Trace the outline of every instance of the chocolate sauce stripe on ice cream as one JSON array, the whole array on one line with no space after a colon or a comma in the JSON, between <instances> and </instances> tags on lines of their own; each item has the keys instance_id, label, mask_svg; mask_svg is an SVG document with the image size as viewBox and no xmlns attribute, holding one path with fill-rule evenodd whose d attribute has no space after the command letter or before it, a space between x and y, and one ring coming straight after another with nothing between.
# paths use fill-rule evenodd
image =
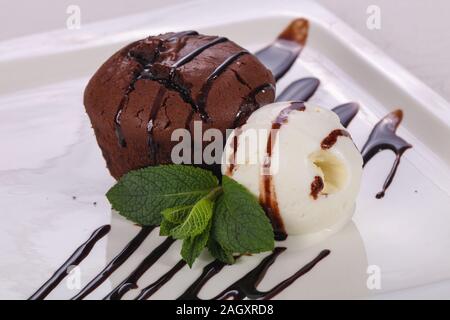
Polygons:
<instances>
[{"instance_id":1,"label":"chocolate sauce stripe on ice cream","mask_svg":"<svg viewBox=\"0 0 450 320\"><path fill-rule=\"evenodd\" d=\"M287 234L279 211L277 197L272 175L270 173L271 160L273 145L276 140L278 131L284 123L288 121L289 114L293 111L302 111L306 109L302 102L292 102L289 106L283 109L272 123L271 130L267 140L266 153L263 163L263 172L260 183L260 202L265 210L273 226L276 240L281 241L287 239ZM346 131L338 129L333 131L322 141L321 145L322 149L326 149L332 147L337 140L338 136L350 136ZM334 108L351 119L343 118L344 122L350 122L356 114L358 110L358 106L353 103L350 103ZM317 88L317 86L300 86L300 91L294 94L289 87L285 90L291 90L290 97L297 97L302 96L306 100L310 98ZM311 196L316 200L318 195L324 187L324 182L320 176L316 176L314 180L311 184ZM238 139L238 134L233 141L233 145L234 159L237 151ZM232 172L233 168L231 165L227 172Z\"/></svg>"},{"instance_id":2,"label":"chocolate sauce stripe on ice cream","mask_svg":"<svg viewBox=\"0 0 450 320\"><path fill-rule=\"evenodd\" d=\"M298 101L302 101L306 102L312 97L317 90L320 82L317 78L309 77L297 80L292 83L285 89L282 92L277 98L276 101L288 101L293 100ZM227 174L231 175L235 167L236 163L236 156L238 145L238 140L239 136L242 132L239 127L244 123L237 122L235 125L235 135L233 139L233 151L230 157L229 161L229 165L227 169ZM254 100L254 96L252 95L252 96ZM239 112L237 116L238 118Z\"/></svg>"},{"instance_id":3,"label":"chocolate sauce stripe on ice cream","mask_svg":"<svg viewBox=\"0 0 450 320\"><path fill-rule=\"evenodd\" d=\"M313 181L310 186L311 192L310 190L310 195L313 199L317 200L318 196L323 189L324 187L324 183L322 177L318 176L315 176Z\"/></svg>"},{"instance_id":4,"label":"chocolate sauce stripe on ice cream","mask_svg":"<svg viewBox=\"0 0 450 320\"><path fill-rule=\"evenodd\" d=\"M328 136L323 139L321 143L321 148L325 150L326 149L330 149L337 141L338 137L342 136L351 138L350 134L345 130L340 129L336 129L332 131L331 131Z\"/></svg>"},{"instance_id":5,"label":"chocolate sauce stripe on ice cream","mask_svg":"<svg viewBox=\"0 0 450 320\"><path fill-rule=\"evenodd\" d=\"M306 106L301 102L292 102L289 106L283 109L272 123L272 127L267 140L266 151L265 157L262 165L263 174L261 175L260 188L260 202L265 210L273 226L276 240L285 240L287 236L284 225L280 215L278 205L275 188L273 181L273 177L271 173L272 156L272 152L279 130L284 123L287 122L289 114L294 111L304 111Z\"/></svg>"}]
</instances>

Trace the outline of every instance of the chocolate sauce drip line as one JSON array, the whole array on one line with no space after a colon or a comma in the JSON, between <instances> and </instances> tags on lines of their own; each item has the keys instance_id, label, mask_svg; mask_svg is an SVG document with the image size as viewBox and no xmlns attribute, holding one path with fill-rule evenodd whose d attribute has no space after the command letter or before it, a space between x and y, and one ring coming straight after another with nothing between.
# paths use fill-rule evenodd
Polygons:
<instances>
[{"instance_id":1,"label":"chocolate sauce drip line","mask_svg":"<svg viewBox=\"0 0 450 320\"><path fill-rule=\"evenodd\" d=\"M286 40L282 39L277 39L275 43L255 53L255 55L272 73L277 82L291 67L297 58L301 51L303 47L299 44L293 41Z\"/></svg>"},{"instance_id":2,"label":"chocolate sauce drip line","mask_svg":"<svg viewBox=\"0 0 450 320\"><path fill-rule=\"evenodd\" d=\"M285 101L300 101L304 102L309 100L309 99L317 90L320 84L320 80L312 77L308 77L297 80L293 82L276 98L276 102Z\"/></svg>"},{"instance_id":3,"label":"chocolate sauce drip line","mask_svg":"<svg viewBox=\"0 0 450 320\"><path fill-rule=\"evenodd\" d=\"M175 90L185 102L191 105L193 112L199 113L202 120L206 122L209 118L205 108L208 95L213 83L229 66L241 56L249 53L246 51L241 51L234 54L229 57L223 62L210 74L195 101L191 95L190 90L174 82L176 69L191 61L205 50L215 45L228 41L228 39L223 37L218 37L197 48L180 59L173 64L170 70L168 78L162 78L153 74L151 69L153 64L162 52L162 46L161 44L152 60L147 61L135 56L130 52L128 56L138 62L140 66L138 71L133 77L120 103L114 120L116 135L121 147L126 147L126 141L121 127L120 120L124 109L129 99L130 94L134 91L137 81L144 79L156 81L160 83L166 90ZM148 132L149 136L148 141L151 157L154 157L156 146L153 141L152 133L153 121L159 109L154 106L159 105L166 91L160 93L153 103L148 123ZM187 35L197 34L190 32L176 34L164 41L178 40Z\"/></svg>"},{"instance_id":4,"label":"chocolate sauce drip line","mask_svg":"<svg viewBox=\"0 0 450 320\"><path fill-rule=\"evenodd\" d=\"M147 237L155 227L151 226L152 227L143 227L139 232L124 248L117 256L115 256L111 262L94 278L84 287L83 287L79 293L72 298L72 300L80 300L84 298L98 287L132 255Z\"/></svg>"},{"instance_id":5,"label":"chocolate sauce drip line","mask_svg":"<svg viewBox=\"0 0 450 320\"><path fill-rule=\"evenodd\" d=\"M362 149L363 165L364 166L379 152L386 150L390 150L395 153L396 157L389 173L384 183L381 191L376 194L377 199L384 197L386 191L392 182L400 162L401 158L405 151L413 146L395 133L402 120L403 116L403 112L400 110L395 110L384 117L375 125Z\"/></svg>"},{"instance_id":6,"label":"chocolate sauce drip line","mask_svg":"<svg viewBox=\"0 0 450 320\"><path fill-rule=\"evenodd\" d=\"M170 238L166 238L163 242L147 255L145 259L129 274L126 279L125 279L114 289L103 299L105 300L119 300L129 291L137 288L137 282L144 274L170 247L175 241L174 239Z\"/></svg>"},{"instance_id":7,"label":"chocolate sauce drip line","mask_svg":"<svg viewBox=\"0 0 450 320\"><path fill-rule=\"evenodd\" d=\"M234 300L241 300L246 298L251 299L260 299L267 300L272 298L281 292L303 275L310 271L315 265L330 254L330 250L323 250L313 259L291 276L281 282L268 291L260 291L256 288L264 278L269 268L276 260L280 254L287 249L283 247L277 247L270 255L265 258L253 269L213 298L216 300L223 300L231 298ZM208 281L222 270L225 265L219 261L215 260L203 268L202 274L196 280L177 300L200 300L198 295L202 288Z\"/></svg>"},{"instance_id":8,"label":"chocolate sauce drip line","mask_svg":"<svg viewBox=\"0 0 450 320\"><path fill-rule=\"evenodd\" d=\"M350 102L338 106L332 109L332 111L336 113L338 116L342 125L343 125L346 129L358 112L359 110L359 104L355 102Z\"/></svg>"},{"instance_id":9,"label":"chocolate sauce drip line","mask_svg":"<svg viewBox=\"0 0 450 320\"><path fill-rule=\"evenodd\" d=\"M172 277L186 265L186 263L184 260L180 260L178 263L162 276L157 280L148 286L143 289L142 290L139 295L134 299L136 300L145 300L152 296L154 294L165 284L172 279Z\"/></svg>"},{"instance_id":10,"label":"chocolate sauce drip line","mask_svg":"<svg viewBox=\"0 0 450 320\"><path fill-rule=\"evenodd\" d=\"M89 254L97 242L110 232L111 226L109 225L104 225L94 231L87 241L80 246L75 251L63 265L59 268L56 271L49 280L44 283L28 300L41 300L45 298L67 275L70 267L79 265Z\"/></svg>"}]
</instances>

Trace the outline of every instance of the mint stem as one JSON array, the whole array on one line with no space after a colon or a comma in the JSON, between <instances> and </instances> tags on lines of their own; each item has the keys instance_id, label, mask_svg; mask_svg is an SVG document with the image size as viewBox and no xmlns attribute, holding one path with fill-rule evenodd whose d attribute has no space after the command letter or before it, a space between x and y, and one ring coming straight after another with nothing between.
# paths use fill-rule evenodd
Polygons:
<instances>
[{"instance_id":1,"label":"mint stem","mask_svg":"<svg viewBox=\"0 0 450 320\"><path fill-rule=\"evenodd\" d=\"M205 198L210 199L208 200L214 201L223 193L223 189L222 186L218 186L218 187L213 188L210 192Z\"/></svg>"}]
</instances>

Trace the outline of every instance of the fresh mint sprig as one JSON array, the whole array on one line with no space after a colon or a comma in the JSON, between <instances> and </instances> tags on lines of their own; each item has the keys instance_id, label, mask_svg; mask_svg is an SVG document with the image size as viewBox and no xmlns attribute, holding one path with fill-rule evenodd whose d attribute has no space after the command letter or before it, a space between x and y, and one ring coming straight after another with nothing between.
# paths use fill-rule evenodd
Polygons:
<instances>
[{"instance_id":1,"label":"fresh mint sprig","mask_svg":"<svg viewBox=\"0 0 450 320\"><path fill-rule=\"evenodd\" d=\"M160 225L160 235L172 237L183 241L181 252L182 257L190 267L206 247L214 258L229 264L235 263L234 254L245 254L258 253L272 250L274 246L273 229L263 210L254 196L244 187L229 177L224 175L221 186L214 175L208 171L190 166L180 165L163 165L132 171L121 178L118 183L108 191L107 196L113 208L129 220L142 225Z\"/></svg>"},{"instance_id":2,"label":"fresh mint sprig","mask_svg":"<svg viewBox=\"0 0 450 320\"><path fill-rule=\"evenodd\" d=\"M199 200L208 194L214 188L218 186L218 180L211 172L190 166L176 165L162 165L135 170L130 172L125 175L105 194L115 210L128 219L140 225L160 225L162 218L161 212L166 209L184 205L193 205Z\"/></svg>"}]
</instances>

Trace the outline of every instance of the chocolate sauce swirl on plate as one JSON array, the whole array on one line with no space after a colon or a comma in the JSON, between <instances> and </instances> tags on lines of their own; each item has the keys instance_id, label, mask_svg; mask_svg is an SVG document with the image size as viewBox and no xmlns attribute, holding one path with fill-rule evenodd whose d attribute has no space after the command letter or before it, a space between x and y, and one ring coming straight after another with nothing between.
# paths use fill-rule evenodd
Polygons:
<instances>
[{"instance_id":1,"label":"chocolate sauce swirl on plate","mask_svg":"<svg viewBox=\"0 0 450 320\"><path fill-rule=\"evenodd\" d=\"M324 250L320 252L318 256L308 263L294 274L271 289L267 291L259 291L257 287L264 277L267 271L281 253L287 249L283 247L277 247L271 254L262 261L259 265L219 294L214 299L219 300L223 300L231 298L234 300L241 300L245 298L268 300L274 297L290 285L299 278L311 270L319 262L330 254L330 250Z\"/></svg>"},{"instance_id":2,"label":"chocolate sauce swirl on plate","mask_svg":"<svg viewBox=\"0 0 450 320\"><path fill-rule=\"evenodd\" d=\"M377 199L384 197L386 191L392 182L400 162L401 158L405 151L413 146L395 133L402 120L403 116L403 112L400 110L395 110L384 117L377 123L370 134L368 139L362 149L362 153L364 166L379 152L385 150L390 150L395 153L396 157L392 167L384 183L381 191L376 194Z\"/></svg>"},{"instance_id":3,"label":"chocolate sauce swirl on plate","mask_svg":"<svg viewBox=\"0 0 450 320\"><path fill-rule=\"evenodd\" d=\"M218 260L214 260L214 261L205 266L201 274L188 288L182 295L177 298L177 300L199 300L201 299L197 296L203 287L208 281L222 270L226 265L226 264Z\"/></svg>"},{"instance_id":4,"label":"chocolate sauce swirl on plate","mask_svg":"<svg viewBox=\"0 0 450 320\"><path fill-rule=\"evenodd\" d=\"M324 250L315 258L289 277L268 291L260 291L256 288L264 278L266 273L269 268L286 248L277 246L271 254L262 260L260 264L212 299L242 299L246 298L253 299L271 299L303 275L308 272L319 262L329 254L330 250ZM44 299L62 280L67 274L67 269L73 265L77 265L87 256L94 245L105 235L110 231L110 225L98 228L85 243L81 245L54 275L33 295L28 299L33 300ZM155 227L144 227L108 265L76 295L72 299L77 300L82 299L95 289L125 262L128 258L145 239ZM164 253L168 251L174 240L169 237L150 252L146 258L131 272L127 278L105 297L106 300L114 300L121 299L129 290L137 288L137 282L141 277ZM198 294L206 283L227 265L222 262L215 260L204 267L201 274L178 299L183 300L198 300ZM181 260L157 280L141 290L134 300L144 300L150 297L169 281L178 272L185 266L186 262Z\"/></svg>"},{"instance_id":5,"label":"chocolate sauce swirl on plate","mask_svg":"<svg viewBox=\"0 0 450 320\"><path fill-rule=\"evenodd\" d=\"M320 80L316 78L310 77L306 77L308 78L303 78L295 81L290 84L276 99L277 102L282 101L308 101L317 90L320 84Z\"/></svg>"},{"instance_id":6,"label":"chocolate sauce swirl on plate","mask_svg":"<svg viewBox=\"0 0 450 320\"><path fill-rule=\"evenodd\" d=\"M332 111L336 113L338 116L342 125L346 128L347 128L350 123L359 111L359 104L354 102L350 102L338 106L332 109Z\"/></svg>"},{"instance_id":7,"label":"chocolate sauce swirl on plate","mask_svg":"<svg viewBox=\"0 0 450 320\"><path fill-rule=\"evenodd\" d=\"M70 267L79 265L89 254L97 242L101 239L107 234L108 234L111 228L110 225L104 225L94 231L87 241L80 246L75 251L65 263L59 268L56 271L49 280L44 283L28 300L41 300L45 298L67 275Z\"/></svg>"},{"instance_id":8,"label":"chocolate sauce swirl on plate","mask_svg":"<svg viewBox=\"0 0 450 320\"><path fill-rule=\"evenodd\" d=\"M260 291L256 288L264 278L269 268L276 260L280 254L287 249L284 247L277 247L270 255L266 257L253 269L213 298L216 300L227 300L225 299L241 300L246 298L251 299L258 299L267 300L272 298L281 292L299 278L308 272L318 263L330 254L330 250L324 250L317 256L291 276L281 282L268 291ZM199 300L198 294L204 285L214 276L222 270L225 265L217 260L204 267L202 274L198 278L178 299L181 300Z\"/></svg>"},{"instance_id":9,"label":"chocolate sauce swirl on plate","mask_svg":"<svg viewBox=\"0 0 450 320\"><path fill-rule=\"evenodd\" d=\"M170 281L172 277L186 265L186 263L184 260L180 260L178 263L156 281L151 284L143 289L142 290L139 295L134 299L137 300L145 300L152 296L155 293L165 284L169 281Z\"/></svg>"},{"instance_id":10,"label":"chocolate sauce swirl on plate","mask_svg":"<svg viewBox=\"0 0 450 320\"><path fill-rule=\"evenodd\" d=\"M278 37L275 42L259 51L255 53L255 54L264 65L270 70L271 70L273 75L276 80L280 79L291 67L304 47L308 36L309 23L306 19L299 19L293 20L290 24Z\"/></svg>"},{"instance_id":11,"label":"chocolate sauce swirl on plate","mask_svg":"<svg viewBox=\"0 0 450 320\"><path fill-rule=\"evenodd\" d=\"M71 300L80 300L84 298L93 291L99 286L116 270L132 255L147 237L154 228L155 227L143 227L139 232L124 248L97 276L93 279L76 295Z\"/></svg>"},{"instance_id":12,"label":"chocolate sauce swirl on plate","mask_svg":"<svg viewBox=\"0 0 450 320\"><path fill-rule=\"evenodd\" d=\"M103 299L106 300L118 300L122 298L127 292L133 289L137 288L137 282L144 274L170 247L175 241L174 239L170 238L166 238L162 243L149 253L146 257L129 275L126 279L125 279Z\"/></svg>"}]
</instances>

